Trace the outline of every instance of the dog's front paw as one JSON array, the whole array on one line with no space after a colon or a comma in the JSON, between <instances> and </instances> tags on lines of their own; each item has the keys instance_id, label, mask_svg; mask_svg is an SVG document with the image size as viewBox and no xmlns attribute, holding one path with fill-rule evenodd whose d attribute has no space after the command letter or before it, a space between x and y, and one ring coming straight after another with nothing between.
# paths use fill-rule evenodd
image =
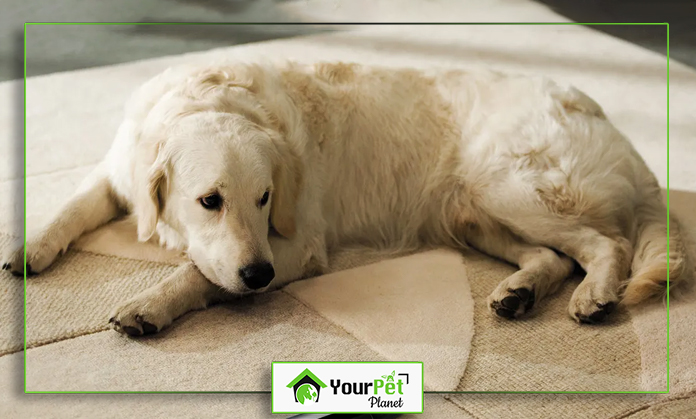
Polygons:
<instances>
[{"instance_id":1,"label":"dog's front paw","mask_svg":"<svg viewBox=\"0 0 696 419\"><path fill-rule=\"evenodd\" d=\"M166 305L161 298L146 291L132 299L122 304L113 311L109 321L112 328L117 331L132 336L137 336L153 334L158 332L167 326L172 323L173 319Z\"/></svg>"},{"instance_id":2,"label":"dog's front paw","mask_svg":"<svg viewBox=\"0 0 696 419\"><path fill-rule=\"evenodd\" d=\"M24 273L24 246L18 248L3 258L2 269L9 271L13 276L23 277ZM27 275L30 275L34 273L33 269L29 260L29 256L27 253Z\"/></svg>"},{"instance_id":3,"label":"dog's front paw","mask_svg":"<svg viewBox=\"0 0 696 419\"><path fill-rule=\"evenodd\" d=\"M568 310L571 317L579 323L592 324L603 322L607 317L615 309L618 302L617 290L610 287L606 284L593 282L585 280L578 287L573 294L571 298Z\"/></svg>"},{"instance_id":4,"label":"dog's front paw","mask_svg":"<svg viewBox=\"0 0 696 419\"><path fill-rule=\"evenodd\" d=\"M63 253L60 247L53 246L44 240L34 240L27 242L26 265L28 276L39 273L46 269L59 255ZM10 271L13 275L23 277L24 275L24 248L22 245L5 257L1 269Z\"/></svg>"}]
</instances>

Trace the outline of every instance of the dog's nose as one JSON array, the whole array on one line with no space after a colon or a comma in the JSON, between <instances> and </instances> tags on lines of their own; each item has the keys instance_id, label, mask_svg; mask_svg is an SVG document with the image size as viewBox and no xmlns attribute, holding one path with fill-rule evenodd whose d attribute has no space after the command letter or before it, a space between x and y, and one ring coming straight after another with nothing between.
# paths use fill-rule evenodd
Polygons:
<instances>
[{"instance_id":1,"label":"dog's nose","mask_svg":"<svg viewBox=\"0 0 696 419\"><path fill-rule=\"evenodd\" d=\"M239 275L246 286L252 289L259 289L267 286L274 279L275 274L273 266L267 262L257 263L245 266L239 269Z\"/></svg>"}]
</instances>

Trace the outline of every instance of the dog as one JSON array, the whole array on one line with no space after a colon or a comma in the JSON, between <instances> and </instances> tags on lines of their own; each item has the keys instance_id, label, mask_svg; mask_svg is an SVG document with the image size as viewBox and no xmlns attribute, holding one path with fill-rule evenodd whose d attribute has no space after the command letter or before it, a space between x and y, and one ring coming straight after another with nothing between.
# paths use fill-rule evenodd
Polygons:
<instances>
[{"instance_id":1,"label":"dog","mask_svg":"<svg viewBox=\"0 0 696 419\"><path fill-rule=\"evenodd\" d=\"M619 303L632 304L665 295L668 277L673 288L691 277L693 270L675 219L667 235L668 216L656 178L626 138L608 120L600 105L579 90L539 77L517 76L485 71L392 69L343 63L224 64L170 69L144 84L130 98L111 150L51 223L26 243L26 267L23 247L15 251L3 267L18 275L41 273L80 236L127 212L136 217L139 241L158 240L161 245L186 252L190 260L161 282L115 308L109 321L115 330L134 336L159 332L184 313L246 294L276 289L292 281L324 272L329 251L352 244L402 250L427 246L471 247L520 267L518 271L500 283L487 300L493 314L506 319L519 318L554 291L578 264L587 274L572 295L568 308L569 317L580 323L601 323Z\"/></svg>"}]
</instances>

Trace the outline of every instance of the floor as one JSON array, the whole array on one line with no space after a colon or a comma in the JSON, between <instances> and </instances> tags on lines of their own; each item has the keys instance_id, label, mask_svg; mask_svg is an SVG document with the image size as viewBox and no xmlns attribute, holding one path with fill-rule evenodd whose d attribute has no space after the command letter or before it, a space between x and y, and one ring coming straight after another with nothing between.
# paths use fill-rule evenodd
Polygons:
<instances>
[{"instance_id":1,"label":"floor","mask_svg":"<svg viewBox=\"0 0 696 419\"><path fill-rule=\"evenodd\" d=\"M188 25L27 25L27 75L31 76L120 63L156 57L287 37L306 35L328 30L310 25L205 25L200 23L213 22L272 22L279 23L296 21L296 17L288 16L279 6L284 2L276 0L121 0L117 2L66 0L51 5L40 0L27 0L9 7L0 15L0 39L6 40L0 47L0 81L23 77L23 34L22 22L186 22ZM79 7L69 7L71 3L79 3Z\"/></svg>"},{"instance_id":2,"label":"floor","mask_svg":"<svg viewBox=\"0 0 696 419\"><path fill-rule=\"evenodd\" d=\"M605 22L620 22L627 23L650 22L669 22L669 49L670 57L690 66L696 69L696 4L691 0L662 0L658 2L653 0L537 0L537 2L545 4L554 11L576 22L594 23ZM626 40L665 55L667 51L667 32L665 26L627 25L594 26L595 29Z\"/></svg>"},{"instance_id":3,"label":"floor","mask_svg":"<svg viewBox=\"0 0 696 419\"><path fill-rule=\"evenodd\" d=\"M118 2L79 2L79 7L70 7L71 3L77 5L77 0L64 0L57 4L48 4L39 0L25 0L3 8L0 24L0 38L6 41L0 45L0 81L21 78L23 74L23 42L24 34L21 22L185 22L189 25L159 25L137 26L132 25L98 26L55 25L27 26L27 75L31 76L120 63L155 57L286 37L299 36L336 29L311 25L282 25L282 23L296 22L298 17L289 15L282 9L283 0L122 0ZM666 0L659 2L639 0L538 0L556 12L578 22L670 22L670 56L696 69L696 13L689 12L694 8L693 2L681 0ZM594 26L595 29L643 46L662 54L666 54L666 26ZM205 22L275 22L277 25L199 25Z\"/></svg>"}]
</instances>

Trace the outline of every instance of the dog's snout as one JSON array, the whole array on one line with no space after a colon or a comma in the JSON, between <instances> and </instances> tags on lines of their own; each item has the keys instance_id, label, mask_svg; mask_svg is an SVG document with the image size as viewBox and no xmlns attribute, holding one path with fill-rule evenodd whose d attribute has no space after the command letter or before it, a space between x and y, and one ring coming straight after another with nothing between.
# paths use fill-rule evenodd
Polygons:
<instances>
[{"instance_id":1,"label":"dog's snout","mask_svg":"<svg viewBox=\"0 0 696 419\"><path fill-rule=\"evenodd\" d=\"M273 266L267 262L263 262L261 263L256 263L242 267L239 271L239 275L246 286L252 289L259 289L267 286L274 279L275 274Z\"/></svg>"}]
</instances>

